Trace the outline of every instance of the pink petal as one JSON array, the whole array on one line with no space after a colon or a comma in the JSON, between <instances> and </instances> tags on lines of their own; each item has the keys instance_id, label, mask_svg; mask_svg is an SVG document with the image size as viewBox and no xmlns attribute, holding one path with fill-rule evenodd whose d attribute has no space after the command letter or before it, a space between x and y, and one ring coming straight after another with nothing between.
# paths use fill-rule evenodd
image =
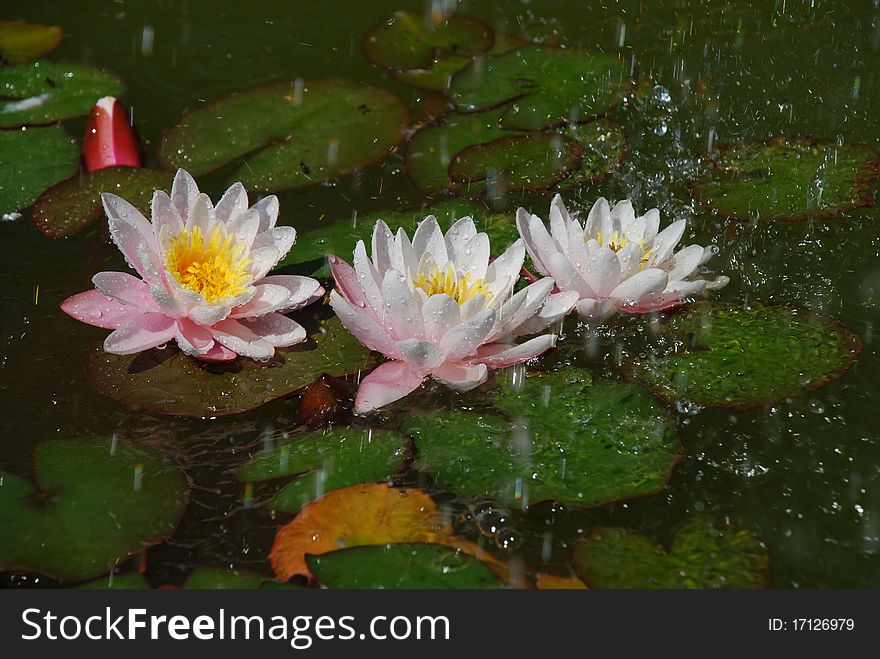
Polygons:
<instances>
[{"instance_id":1,"label":"pink petal","mask_svg":"<svg viewBox=\"0 0 880 659\"><path fill-rule=\"evenodd\" d=\"M426 378L412 370L404 362L390 361L382 364L372 371L361 382L356 397L354 408L357 413L364 413L377 409L402 398L417 389Z\"/></svg>"},{"instance_id":2,"label":"pink petal","mask_svg":"<svg viewBox=\"0 0 880 659\"><path fill-rule=\"evenodd\" d=\"M135 133L129 121L129 116L121 102L110 95L98 100L92 111L83 139L82 152L84 167L87 172L93 172L100 169L117 166L142 167L142 162Z\"/></svg>"},{"instance_id":3,"label":"pink petal","mask_svg":"<svg viewBox=\"0 0 880 659\"><path fill-rule=\"evenodd\" d=\"M307 335L305 329L295 321L279 313L271 313L258 318L242 319L241 323L275 347L285 347L297 344L305 340Z\"/></svg>"},{"instance_id":4,"label":"pink petal","mask_svg":"<svg viewBox=\"0 0 880 659\"><path fill-rule=\"evenodd\" d=\"M137 353L166 343L175 338L175 319L159 313L146 313L138 316L114 331L104 341L104 351L114 354L124 355Z\"/></svg>"},{"instance_id":5,"label":"pink petal","mask_svg":"<svg viewBox=\"0 0 880 659\"><path fill-rule=\"evenodd\" d=\"M213 362L224 362L236 359L239 356L234 351L230 350L221 344L215 342L212 348L204 354L198 356L199 360Z\"/></svg>"},{"instance_id":6,"label":"pink petal","mask_svg":"<svg viewBox=\"0 0 880 659\"><path fill-rule=\"evenodd\" d=\"M124 272L115 272L110 271L97 273L92 280L94 286L107 296L116 299L122 303L153 311L158 310L156 303L151 294L149 286L144 281Z\"/></svg>"},{"instance_id":7,"label":"pink petal","mask_svg":"<svg viewBox=\"0 0 880 659\"><path fill-rule=\"evenodd\" d=\"M652 305L656 303L656 299L663 293L668 281L668 276L663 270L652 268L640 272L627 279L614 289L610 296L616 306L621 310L639 313L652 309Z\"/></svg>"},{"instance_id":8,"label":"pink petal","mask_svg":"<svg viewBox=\"0 0 880 659\"><path fill-rule=\"evenodd\" d=\"M172 184L171 199L178 212L179 216L186 221L195 202L199 195L199 189L194 179L189 173L182 169L178 169L175 176Z\"/></svg>"},{"instance_id":9,"label":"pink petal","mask_svg":"<svg viewBox=\"0 0 880 659\"><path fill-rule=\"evenodd\" d=\"M269 195L255 203L252 207L259 213L260 219L260 233L274 229L276 224L279 213L279 204L277 196L273 195Z\"/></svg>"},{"instance_id":10,"label":"pink petal","mask_svg":"<svg viewBox=\"0 0 880 659\"><path fill-rule=\"evenodd\" d=\"M170 236L177 234L185 227L177 209L172 202L168 194L160 190L155 190L153 196L151 206L151 210L154 233L157 237L161 236L164 228Z\"/></svg>"},{"instance_id":11,"label":"pink petal","mask_svg":"<svg viewBox=\"0 0 880 659\"><path fill-rule=\"evenodd\" d=\"M546 276L549 275L549 270L542 260L536 244L531 234L530 225L531 214L525 209L521 207L517 209L516 222L519 234L530 257L539 273Z\"/></svg>"},{"instance_id":12,"label":"pink petal","mask_svg":"<svg viewBox=\"0 0 880 659\"><path fill-rule=\"evenodd\" d=\"M617 309L611 301L606 298L597 299L591 298L585 298L578 301L574 308L584 321L593 324L601 324L616 313Z\"/></svg>"},{"instance_id":13,"label":"pink petal","mask_svg":"<svg viewBox=\"0 0 880 659\"><path fill-rule=\"evenodd\" d=\"M425 338L430 341L439 342L450 328L458 324L461 320L460 305L447 294L437 294L429 297L422 307L421 312L423 318L425 330Z\"/></svg>"},{"instance_id":14,"label":"pink petal","mask_svg":"<svg viewBox=\"0 0 880 659\"><path fill-rule=\"evenodd\" d=\"M217 323L210 328L211 334L215 340L240 355L257 360L269 359L274 353L274 347L265 339L237 320L227 319Z\"/></svg>"},{"instance_id":15,"label":"pink petal","mask_svg":"<svg viewBox=\"0 0 880 659\"><path fill-rule=\"evenodd\" d=\"M395 341L388 330L377 321L373 313L367 309L354 306L333 290L330 294L329 302L345 327L364 345L372 350L378 351L393 359L399 358L400 354Z\"/></svg>"},{"instance_id":16,"label":"pink petal","mask_svg":"<svg viewBox=\"0 0 880 659\"><path fill-rule=\"evenodd\" d=\"M108 297L99 290L93 289L66 298L60 305L61 310L71 317L81 322L102 328L114 330L143 314L143 309L123 304L112 298Z\"/></svg>"},{"instance_id":17,"label":"pink petal","mask_svg":"<svg viewBox=\"0 0 880 659\"><path fill-rule=\"evenodd\" d=\"M555 345L555 337L551 335L541 335L518 345L500 344L491 344L487 346L482 346L478 352L475 362L485 364L488 368L497 369L520 363L541 355Z\"/></svg>"},{"instance_id":18,"label":"pink petal","mask_svg":"<svg viewBox=\"0 0 880 659\"><path fill-rule=\"evenodd\" d=\"M488 376L488 367L484 364L473 364L448 362L434 369L431 374L434 379L457 391L463 392L468 391L478 386L487 380Z\"/></svg>"},{"instance_id":19,"label":"pink petal","mask_svg":"<svg viewBox=\"0 0 880 659\"><path fill-rule=\"evenodd\" d=\"M263 278L254 284L256 291L253 297L245 304L235 308L230 315L231 318L258 316L275 311L291 311L303 307L323 294L323 289L317 280L307 277L291 275L276 275Z\"/></svg>"},{"instance_id":20,"label":"pink petal","mask_svg":"<svg viewBox=\"0 0 880 659\"><path fill-rule=\"evenodd\" d=\"M186 354L197 356L207 353L215 344L210 330L197 324L186 318L177 319L176 328L176 340L179 347Z\"/></svg>"},{"instance_id":21,"label":"pink petal","mask_svg":"<svg viewBox=\"0 0 880 659\"><path fill-rule=\"evenodd\" d=\"M358 278L353 268L345 261L333 255L329 255L328 261L334 280L336 284L336 288L345 299L353 304L360 306L366 304L366 300L363 292L358 282Z\"/></svg>"},{"instance_id":22,"label":"pink petal","mask_svg":"<svg viewBox=\"0 0 880 659\"><path fill-rule=\"evenodd\" d=\"M145 279L150 281L149 273L142 262L139 249L143 247L150 255L152 260L159 261L158 254L158 243L151 224L135 207L122 198L110 193L102 193L101 197L107 218L111 237L129 264L133 268Z\"/></svg>"},{"instance_id":23,"label":"pink petal","mask_svg":"<svg viewBox=\"0 0 880 659\"><path fill-rule=\"evenodd\" d=\"M235 218L245 213L248 209L248 200L247 193L243 185L239 182L236 182L226 190L215 208L215 216L217 220L226 223ZM257 224L259 227L259 213L257 213Z\"/></svg>"},{"instance_id":24,"label":"pink petal","mask_svg":"<svg viewBox=\"0 0 880 659\"><path fill-rule=\"evenodd\" d=\"M395 338L400 340L424 336L424 329L421 311L414 295L405 277L395 270L388 270L385 274L382 286L382 295L384 302L384 315L386 324Z\"/></svg>"},{"instance_id":25,"label":"pink petal","mask_svg":"<svg viewBox=\"0 0 880 659\"><path fill-rule=\"evenodd\" d=\"M398 342L398 348L401 355L401 360L406 363L414 370L418 372L426 372L439 365L444 361L444 351L437 345L429 342L421 341L417 339L408 339Z\"/></svg>"},{"instance_id":26,"label":"pink petal","mask_svg":"<svg viewBox=\"0 0 880 659\"><path fill-rule=\"evenodd\" d=\"M497 312L493 309L486 309L475 315L469 320L454 327L447 332L441 341L440 347L444 350L449 361L457 361L474 354L479 346L484 343L495 325Z\"/></svg>"}]
</instances>

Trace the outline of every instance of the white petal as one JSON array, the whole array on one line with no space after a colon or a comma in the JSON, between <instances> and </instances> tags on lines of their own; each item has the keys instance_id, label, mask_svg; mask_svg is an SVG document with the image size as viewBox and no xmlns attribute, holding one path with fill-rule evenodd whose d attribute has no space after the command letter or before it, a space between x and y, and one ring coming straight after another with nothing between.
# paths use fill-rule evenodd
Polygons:
<instances>
[{"instance_id":1,"label":"white petal","mask_svg":"<svg viewBox=\"0 0 880 659\"><path fill-rule=\"evenodd\" d=\"M354 251L353 265L360 286L364 293L364 297L368 305L380 320L384 318L384 304L382 299L381 288L382 281L378 276L372 262L367 255L365 246L363 241L358 241Z\"/></svg>"},{"instance_id":2,"label":"white petal","mask_svg":"<svg viewBox=\"0 0 880 659\"><path fill-rule=\"evenodd\" d=\"M160 190L156 190L153 195L151 205L151 211L153 230L154 235L159 237L162 233L164 227L171 236L177 235L183 228L183 222L176 208L173 204L168 194Z\"/></svg>"},{"instance_id":3,"label":"white petal","mask_svg":"<svg viewBox=\"0 0 880 659\"><path fill-rule=\"evenodd\" d=\"M338 294L336 290L332 290L329 299L330 305L339 317L344 326L364 345L372 350L380 352L392 359L401 357L396 343L387 328L380 323L372 312L367 309L353 305Z\"/></svg>"},{"instance_id":4,"label":"white petal","mask_svg":"<svg viewBox=\"0 0 880 659\"><path fill-rule=\"evenodd\" d=\"M588 259L582 270L582 275L597 297L603 297L610 293L619 283L621 274L619 261L616 254L607 247L601 247L592 239L588 245Z\"/></svg>"},{"instance_id":5,"label":"white petal","mask_svg":"<svg viewBox=\"0 0 880 659\"><path fill-rule=\"evenodd\" d=\"M610 296L618 307L624 310L645 311L651 308L659 295L663 293L668 281L667 273L654 267L640 272L627 279L614 289Z\"/></svg>"},{"instance_id":6,"label":"white petal","mask_svg":"<svg viewBox=\"0 0 880 659\"><path fill-rule=\"evenodd\" d=\"M173 181L171 195L172 201L177 210L180 217L186 221L199 195L199 189L194 179L189 173L182 169L178 169Z\"/></svg>"},{"instance_id":7,"label":"white petal","mask_svg":"<svg viewBox=\"0 0 880 659\"><path fill-rule=\"evenodd\" d=\"M591 297L594 295L593 290L582 278L569 261L567 257L561 253L557 252L551 256L549 261L550 273L559 289L563 291L575 291L582 297Z\"/></svg>"},{"instance_id":8,"label":"white petal","mask_svg":"<svg viewBox=\"0 0 880 659\"><path fill-rule=\"evenodd\" d=\"M549 219L551 230L551 236L556 244L558 249L564 254L568 255L569 251L569 244L568 223L570 216L560 195L556 194L551 201L549 215Z\"/></svg>"},{"instance_id":9,"label":"white petal","mask_svg":"<svg viewBox=\"0 0 880 659\"><path fill-rule=\"evenodd\" d=\"M429 297L423 306L421 311L424 323L425 337L428 341L439 342L451 327L458 324L461 320L460 306L456 301L446 294L438 294Z\"/></svg>"},{"instance_id":10,"label":"white petal","mask_svg":"<svg viewBox=\"0 0 880 659\"><path fill-rule=\"evenodd\" d=\"M686 221L682 219L674 222L658 234L652 243L651 266L657 265L658 266L671 256L675 248L681 239L686 226Z\"/></svg>"},{"instance_id":11,"label":"white petal","mask_svg":"<svg viewBox=\"0 0 880 659\"><path fill-rule=\"evenodd\" d=\"M483 344L494 327L496 319L496 312L492 309L487 309L474 315L471 319L451 328L442 339L440 346L444 351L449 361L457 361L473 354L479 346Z\"/></svg>"},{"instance_id":12,"label":"white petal","mask_svg":"<svg viewBox=\"0 0 880 659\"><path fill-rule=\"evenodd\" d=\"M444 351L436 344L413 338L399 341L397 345L401 356L401 360L405 362L417 372L426 373L444 361Z\"/></svg>"},{"instance_id":13,"label":"white petal","mask_svg":"<svg viewBox=\"0 0 880 659\"><path fill-rule=\"evenodd\" d=\"M503 281L510 284L512 288L518 279L522 268L526 250L522 240L517 240L512 244L498 257L491 262L486 269L485 281L488 283L499 281Z\"/></svg>"},{"instance_id":14,"label":"white petal","mask_svg":"<svg viewBox=\"0 0 880 659\"><path fill-rule=\"evenodd\" d=\"M445 264L449 259L444 237L437 221L435 217L432 215L425 218L419 225L413 237L413 246L415 253L416 259L421 260L423 254L430 253L436 264Z\"/></svg>"},{"instance_id":15,"label":"white petal","mask_svg":"<svg viewBox=\"0 0 880 659\"><path fill-rule=\"evenodd\" d=\"M237 215L227 224L227 231L234 235L237 242L245 244L250 248L257 235L260 222L258 212L246 209L244 212Z\"/></svg>"},{"instance_id":16,"label":"white petal","mask_svg":"<svg viewBox=\"0 0 880 659\"><path fill-rule=\"evenodd\" d=\"M372 234L372 261L380 278L384 277L385 273L392 267L392 259L391 254L394 237L391 231L385 222L380 219L376 221Z\"/></svg>"},{"instance_id":17,"label":"white petal","mask_svg":"<svg viewBox=\"0 0 880 659\"><path fill-rule=\"evenodd\" d=\"M618 202L611 210L610 215L612 231L617 231L619 235L625 234L632 225L635 219L635 213L631 201L627 199Z\"/></svg>"},{"instance_id":18,"label":"white petal","mask_svg":"<svg viewBox=\"0 0 880 659\"><path fill-rule=\"evenodd\" d=\"M699 265L703 257L704 251L703 247L698 245L689 245L673 255L671 259L667 260L663 269L667 271L670 280L680 280L685 278L692 274Z\"/></svg>"},{"instance_id":19,"label":"white petal","mask_svg":"<svg viewBox=\"0 0 880 659\"><path fill-rule=\"evenodd\" d=\"M236 182L226 190L215 208L215 217L219 222L227 223L237 218L248 210L248 200L247 193L243 185L239 182ZM259 214L257 214L259 224Z\"/></svg>"},{"instance_id":20,"label":"white petal","mask_svg":"<svg viewBox=\"0 0 880 659\"><path fill-rule=\"evenodd\" d=\"M485 364L460 364L447 362L432 371L431 376L436 380L457 391L463 392L468 391L478 386L487 380L488 376L488 369Z\"/></svg>"},{"instance_id":21,"label":"white petal","mask_svg":"<svg viewBox=\"0 0 880 659\"><path fill-rule=\"evenodd\" d=\"M259 232L269 231L275 227L279 213L279 204L277 196L271 195L260 200L254 204L252 208L257 211L260 217L260 225Z\"/></svg>"},{"instance_id":22,"label":"white petal","mask_svg":"<svg viewBox=\"0 0 880 659\"><path fill-rule=\"evenodd\" d=\"M490 243L488 235L484 233L479 233L470 240L457 255L455 260L457 269L460 273L470 273L472 281L485 278L489 261L490 251Z\"/></svg>"},{"instance_id":23,"label":"white petal","mask_svg":"<svg viewBox=\"0 0 880 659\"><path fill-rule=\"evenodd\" d=\"M611 219L609 202L601 196L594 204L588 215L585 227L585 233L590 238L596 238L601 231L606 241L613 231Z\"/></svg>"},{"instance_id":24,"label":"white petal","mask_svg":"<svg viewBox=\"0 0 880 659\"><path fill-rule=\"evenodd\" d=\"M603 323L609 318L615 314L617 310L615 306L609 299L605 298L599 299L586 298L578 301L575 308L580 317L587 322L596 325Z\"/></svg>"},{"instance_id":25,"label":"white petal","mask_svg":"<svg viewBox=\"0 0 880 659\"><path fill-rule=\"evenodd\" d=\"M536 269L543 275L549 275L549 271L543 262L531 234L530 227L531 214L525 209L521 207L517 209L516 219L516 223L519 234L530 257Z\"/></svg>"},{"instance_id":26,"label":"white petal","mask_svg":"<svg viewBox=\"0 0 880 659\"><path fill-rule=\"evenodd\" d=\"M279 313L271 313L260 317L243 319L240 322L258 336L274 347L285 347L297 344L305 340L307 335L303 327L291 319Z\"/></svg>"},{"instance_id":27,"label":"white petal","mask_svg":"<svg viewBox=\"0 0 880 659\"><path fill-rule=\"evenodd\" d=\"M208 194L203 193L198 195L190 211L189 215L185 218L186 224L186 229L191 232L198 227L206 238L211 229L214 221L214 214L213 205Z\"/></svg>"},{"instance_id":28,"label":"white petal","mask_svg":"<svg viewBox=\"0 0 880 659\"><path fill-rule=\"evenodd\" d=\"M424 330L421 311L405 276L395 270L388 270L385 275L382 286L382 296L384 303L384 315L385 321L393 336L398 340L424 336Z\"/></svg>"},{"instance_id":29,"label":"white petal","mask_svg":"<svg viewBox=\"0 0 880 659\"><path fill-rule=\"evenodd\" d=\"M458 256L464 249L465 245L473 239L477 234L475 223L471 217L467 216L459 219L452 225L445 235L448 256L451 260L458 261Z\"/></svg>"},{"instance_id":30,"label":"white petal","mask_svg":"<svg viewBox=\"0 0 880 659\"><path fill-rule=\"evenodd\" d=\"M213 338L218 342L240 355L257 360L269 359L274 353L274 348L272 344L254 332L249 327L236 320L228 319L219 322L210 328Z\"/></svg>"}]
</instances>

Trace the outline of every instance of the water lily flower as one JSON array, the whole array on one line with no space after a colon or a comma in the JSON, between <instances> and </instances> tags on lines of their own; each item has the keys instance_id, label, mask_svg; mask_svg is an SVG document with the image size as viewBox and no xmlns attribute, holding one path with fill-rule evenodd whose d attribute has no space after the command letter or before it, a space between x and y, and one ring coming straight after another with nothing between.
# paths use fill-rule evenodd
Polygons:
<instances>
[{"instance_id":1,"label":"water lily flower","mask_svg":"<svg viewBox=\"0 0 880 659\"><path fill-rule=\"evenodd\" d=\"M696 277L697 269L714 254L713 248L691 245L675 251L685 229L686 220L677 220L661 231L659 210L654 208L637 218L630 200L619 201L612 209L604 197L595 202L584 224L568 212L560 196L556 194L550 205L550 232L539 217L519 207L517 214L517 227L536 269L542 274L553 277L559 290L576 292L579 298L575 308L584 321L600 324L619 310L628 313L647 313L671 308L681 304L689 297L703 291L720 289L730 281L722 275L711 281Z\"/></svg>"},{"instance_id":2,"label":"water lily flower","mask_svg":"<svg viewBox=\"0 0 880 659\"><path fill-rule=\"evenodd\" d=\"M490 241L486 233L478 233L470 216L457 220L445 235L433 215L421 222L411 240L402 228L394 235L383 221L376 222L372 238L372 259L368 257L363 240L356 243L353 266L334 256L328 258L337 287L330 293L330 303L344 325L366 346L393 360L383 363L362 379L355 401L356 412L367 412L402 398L419 387L429 376L459 391L467 391L485 382L489 370L520 363L543 353L554 345L555 337L548 333L516 345L514 337L539 332L571 310L578 297L573 293L553 293L553 280L546 277L514 293L526 251L519 240L501 255L490 263Z\"/></svg>"},{"instance_id":3,"label":"water lily flower","mask_svg":"<svg viewBox=\"0 0 880 659\"><path fill-rule=\"evenodd\" d=\"M124 272L99 272L92 280L97 289L68 297L60 307L71 317L94 326L115 330L103 342L106 352L123 355L136 353L174 340L183 352L203 360L226 361L241 355L257 360L269 359L277 347L291 346L307 338L304 328L282 313L303 307L321 297L325 291L314 278L288 275L266 275L293 246L297 232L290 226L276 226L279 208L276 196L266 197L249 208L247 193L240 182L230 186L215 208L206 194L200 192L190 173L179 169L173 181L171 196L156 190L152 200L152 221L147 220L135 207L116 195L104 193L102 199L113 240L140 278Z\"/></svg>"},{"instance_id":4,"label":"water lily flower","mask_svg":"<svg viewBox=\"0 0 880 659\"><path fill-rule=\"evenodd\" d=\"M98 100L92 111L83 139L82 155L85 171L91 172L109 167L118 166L141 167L142 162L135 133L130 123L129 117L122 103L112 96L107 96Z\"/></svg>"}]
</instances>

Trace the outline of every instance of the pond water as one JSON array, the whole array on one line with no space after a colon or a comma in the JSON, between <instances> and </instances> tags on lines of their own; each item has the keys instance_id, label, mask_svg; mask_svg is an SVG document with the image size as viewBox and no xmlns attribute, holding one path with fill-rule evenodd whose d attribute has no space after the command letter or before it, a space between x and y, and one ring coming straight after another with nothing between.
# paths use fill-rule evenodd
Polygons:
<instances>
[{"instance_id":1,"label":"pond water","mask_svg":"<svg viewBox=\"0 0 880 659\"><path fill-rule=\"evenodd\" d=\"M204 418L167 415L206 381L184 379L144 392L142 379L119 384L121 368L96 368L93 347L107 332L75 322L58 309L64 298L90 288L94 272L127 268L99 222L70 238L53 239L35 230L28 207L0 222L0 391L6 403L0 419L0 583L7 587L66 586L132 577L144 586L194 584L194 570L210 585L293 576L295 532L327 551L349 545L434 541L475 554L513 585L530 585L546 574L593 585L872 587L880 586L880 436L873 414L880 392L874 329L880 318L880 212L873 204L880 137L880 3L812 0L567 2L563 0L425 3L400 0L242 3L227 1L65 3L9 0L0 19L59 26L64 38L43 60L111 69L126 85L116 93L131 111L149 168L195 167L200 187L216 200L254 155L250 147L196 166L198 146L209 152L260 122L248 114L224 136L171 138L183 115L240 91L281 82L308 92L315 79L344 79L392 93L409 112L404 136L375 134L380 153L322 181L299 157L284 165L299 178L295 187L248 173L280 197L280 224L294 224L309 262L289 261L289 271L326 278L312 232L334 225L364 236L375 217L441 204L498 224L492 241L516 236L513 219L520 205L544 218L555 189L584 216L596 198L631 199L638 213L659 207L663 226L678 218L689 221L683 242L718 247L707 267L731 281L687 317L619 314L597 328L567 317L556 350L535 361L498 372L488 384L463 395L433 384L375 414L341 419L328 436L299 434L299 391L240 414L217 416L201 401ZM413 158L454 159L456 138L438 137L442 153L420 149L411 129L441 120L464 75L482 76L471 94L487 107L517 96L546 99L592 70L589 58L603 52L617 63L598 65L601 92L614 98L565 111L596 133L574 144L584 172L561 172L546 151L489 153L489 184L479 148L471 161L455 158L465 174L451 194L413 181ZM364 35L398 11L422 25L424 12L479 19L454 37L461 68L448 92L420 89L364 56ZM390 479L420 505L381 499L389 493L366 488L294 517L303 501L347 486ZM234 410L245 386L257 400L278 396L264 377L233 375L211 390ZM316 122L317 143L348 158L344 138L332 138L338 103L290 133L294 142ZM406 551L383 568L372 553L356 564L393 571L368 583L401 583L425 561ZM545 45L545 55L503 80L493 58L528 61L529 41ZM707 348L732 354L712 386L699 384ZM303 460L291 473L307 472L282 506L274 495L293 480L272 470L289 459ZM669 350L696 355L695 367L658 375ZM326 364L353 387L371 364L355 355L355 367ZM349 556L326 566L326 584L351 583ZM407 59L406 34L389 33L389 57ZM500 36L519 37L505 54L482 55ZM36 156L8 145L0 155L7 165ZM86 127L87 111L62 123L78 139ZM400 104L388 101L376 122L391 121ZM427 559L455 568L460 558L442 554ZM708 323L719 328L706 346L698 336ZM631 382L649 380L658 399ZM434 505L440 520L417 520ZM373 442L387 442L386 448L364 457ZM789 369L796 384L778 384Z\"/></svg>"}]
</instances>

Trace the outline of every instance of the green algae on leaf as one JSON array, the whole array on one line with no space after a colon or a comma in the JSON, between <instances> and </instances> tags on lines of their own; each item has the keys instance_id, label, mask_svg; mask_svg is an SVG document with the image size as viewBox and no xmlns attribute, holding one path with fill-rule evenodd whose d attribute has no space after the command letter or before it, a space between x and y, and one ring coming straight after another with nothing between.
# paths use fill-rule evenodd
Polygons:
<instances>
[{"instance_id":1,"label":"green algae on leaf","mask_svg":"<svg viewBox=\"0 0 880 659\"><path fill-rule=\"evenodd\" d=\"M307 186L350 173L383 158L397 145L409 123L408 111L397 97L386 91L342 79L299 80L234 93L212 104L185 114L180 123L165 132L159 157L171 170L181 167L198 176L233 162L239 166L233 177L250 190L267 191Z\"/></svg>"},{"instance_id":2,"label":"green algae on leaf","mask_svg":"<svg viewBox=\"0 0 880 659\"><path fill-rule=\"evenodd\" d=\"M662 321L660 332L670 345L659 355L635 362L626 367L626 372L667 402L686 401L704 407L742 408L772 403L822 386L836 378L853 364L860 350L860 343L851 332L834 321L804 308L756 304L744 305L703 302L669 315Z\"/></svg>"},{"instance_id":3,"label":"green algae on leaf","mask_svg":"<svg viewBox=\"0 0 880 659\"><path fill-rule=\"evenodd\" d=\"M292 513L298 512L303 506L326 492L365 482L388 481L407 464L410 454L407 437L395 432L362 428L344 428L336 427L325 431L313 431L294 435L271 449L257 454L238 473L239 480L246 482L268 481L285 477L295 477L292 481L279 490L265 506L269 509Z\"/></svg>"},{"instance_id":4,"label":"green algae on leaf","mask_svg":"<svg viewBox=\"0 0 880 659\"><path fill-rule=\"evenodd\" d=\"M104 574L120 561L169 536L177 525L187 503L187 483L183 472L150 449L127 442L85 439L48 441L37 445L34 456L34 481L0 470L0 523L4 536L0 549L0 570L24 570L67 580L85 580Z\"/></svg>"},{"instance_id":5,"label":"green algae on leaf","mask_svg":"<svg viewBox=\"0 0 880 659\"><path fill-rule=\"evenodd\" d=\"M473 112L515 101L503 111L500 121L501 128L517 130L538 130L565 123L577 123L605 113L619 101L631 86L628 66L616 55L580 50L529 45L475 63L455 76L449 90L451 100L460 112Z\"/></svg>"},{"instance_id":6,"label":"green algae on leaf","mask_svg":"<svg viewBox=\"0 0 880 659\"><path fill-rule=\"evenodd\" d=\"M62 119L88 114L97 99L104 96L120 96L125 86L116 76L103 70L80 65L64 64L46 61L37 61L32 63L0 67L0 128L52 123Z\"/></svg>"},{"instance_id":7,"label":"green algae on leaf","mask_svg":"<svg viewBox=\"0 0 880 659\"><path fill-rule=\"evenodd\" d=\"M111 167L68 179L45 191L34 206L31 219L35 227L42 233L53 238L64 238L76 235L104 216L100 195L104 192L111 192L126 199L149 218L152 193L158 189L167 191L171 188L172 174L161 170L125 167Z\"/></svg>"},{"instance_id":8,"label":"green algae on leaf","mask_svg":"<svg viewBox=\"0 0 880 659\"><path fill-rule=\"evenodd\" d=\"M855 208L874 205L876 188L880 177L880 160L875 149L859 144L839 144L803 138L778 137L765 142L753 142L722 149L710 172L710 180L694 185L694 192L703 204L718 211L724 216L739 220L804 220L812 218L830 218Z\"/></svg>"},{"instance_id":9,"label":"green algae on leaf","mask_svg":"<svg viewBox=\"0 0 880 659\"><path fill-rule=\"evenodd\" d=\"M503 588L504 584L491 568L479 560L467 554L444 545L427 543L397 543L393 544L352 547L315 556L307 555L306 560L309 568L319 583L328 588L383 589L466 589Z\"/></svg>"},{"instance_id":10,"label":"green algae on leaf","mask_svg":"<svg viewBox=\"0 0 880 659\"><path fill-rule=\"evenodd\" d=\"M642 388L603 380L593 380L587 372L574 367L551 373L530 373L521 389L504 384L494 397L495 405L510 418L464 411L453 415L437 412L414 414L405 421L402 428L414 439L415 458L411 466L434 476L436 486L464 497L488 496L503 503L522 506L552 499L571 506L594 507L618 500L656 493L664 487L679 456L678 438L663 411Z\"/></svg>"},{"instance_id":11,"label":"green algae on leaf","mask_svg":"<svg viewBox=\"0 0 880 659\"><path fill-rule=\"evenodd\" d=\"M573 557L573 566L580 577L590 588L640 588L674 589L761 588L768 586L768 556L764 544L749 531L721 526L707 516L699 515L690 519L677 533L668 551L637 531L623 528L597 528L576 544Z\"/></svg>"},{"instance_id":12,"label":"green algae on leaf","mask_svg":"<svg viewBox=\"0 0 880 659\"><path fill-rule=\"evenodd\" d=\"M262 364L242 357L228 364L215 365L202 363L172 347L149 350L136 355L120 356L105 353L101 344L96 344L87 355L86 374L92 385L101 393L134 410L177 416L202 417L221 416L245 412L301 389L322 374L341 375L356 372L371 365L370 352L344 329L335 316L313 329L307 342L288 348L277 349L274 357Z\"/></svg>"},{"instance_id":13,"label":"green algae on leaf","mask_svg":"<svg viewBox=\"0 0 880 659\"><path fill-rule=\"evenodd\" d=\"M41 57L58 46L62 37L61 27L29 23L22 21L0 21L0 62L10 64L18 64L27 62Z\"/></svg>"},{"instance_id":14,"label":"green algae on leaf","mask_svg":"<svg viewBox=\"0 0 880 659\"><path fill-rule=\"evenodd\" d=\"M59 126L34 127L18 130L0 131L0 215L11 213L30 206L46 189L71 176L77 171L79 164L79 149L76 142Z\"/></svg>"}]
</instances>

